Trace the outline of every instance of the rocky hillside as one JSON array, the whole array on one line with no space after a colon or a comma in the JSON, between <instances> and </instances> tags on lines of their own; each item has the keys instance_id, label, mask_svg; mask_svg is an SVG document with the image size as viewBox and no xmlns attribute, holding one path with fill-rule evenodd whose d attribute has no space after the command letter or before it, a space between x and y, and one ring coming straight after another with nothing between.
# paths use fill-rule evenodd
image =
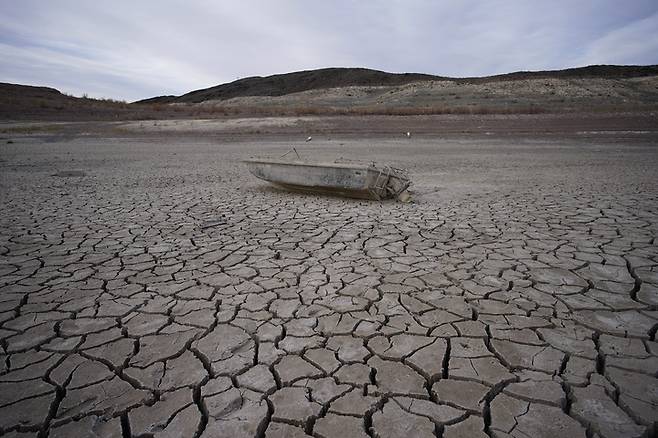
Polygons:
<instances>
[{"instance_id":1,"label":"rocky hillside","mask_svg":"<svg viewBox=\"0 0 658 438\"><path fill-rule=\"evenodd\" d=\"M135 103L199 103L209 101L220 101L253 96L275 97L308 91L350 87L398 87L412 83L443 82L465 85L538 79L619 79L652 76L658 75L658 66L620 66L598 65L592 66L552 71L520 72L485 77L453 78L415 73L397 74L362 68L330 68L281 74L264 77L250 77L204 89L196 90L180 96L161 96L143 100Z\"/></svg>"},{"instance_id":2,"label":"rocky hillside","mask_svg":"<svg viewBox=\"0 0 658 438\"><path fill-rule=\"evenodd\" d=\"M119 114L123 114L132 111L130 104L111 100L102 100L76 97L64 94L54 88L4 83L0 83L0 120L15 120L51 118L60 114L67 119L71 116L79 116L82 120L115 118Z\"/></svg>"},{"instance_id":3,"label":"rocky hillside","mask_svg":"<svg viewBox=\"0 0 658 438\"><path fill-rule=\"evenodd\" d=\"M75 97L63 94L52 88L0 83L0 120L124 120L180 118L212 118L221 116L338 115L494 114L653 111L658 110L658 66L593 66L555 71L521 72L478 78L452 78L412 73L398 74L358 68L332 68L261 77L247 78L178 96L163 96L132 103Z\"/></svg>"},{"instance_id":4,"label":"rocky hillside","mask_svg":"<svg viewBox=\"0 0 658 438\"><path fill-rule=\"evenodd\" d=\"M310 90L336 88L352 86L393 86L441 78L425 74L409 73L397 74L361 68L328 68L323 69L296 72L262 77L252 77L240 79L233 82L190 92L181 96L163 96L145 100L140 102L181 103L198 103L210 100L224 100L238 97L253 96L280 96Z\"/></svg>"},{"instance_id":5,"label":"rocky hillside","mask_svg":"<svg viewBox=\"0 0 658 438\"><path fill-rule=\"evenodd\" d=\"M154 119L166 117L175 117L182 112L179 108L156 107L152 105L136 105L110 99L96 99L84 97L76 97L62 93L58 90L53 88L6 83L0 83L0 120L62 120L71 121L145 119Z\"/></svg>"}]
</instances>

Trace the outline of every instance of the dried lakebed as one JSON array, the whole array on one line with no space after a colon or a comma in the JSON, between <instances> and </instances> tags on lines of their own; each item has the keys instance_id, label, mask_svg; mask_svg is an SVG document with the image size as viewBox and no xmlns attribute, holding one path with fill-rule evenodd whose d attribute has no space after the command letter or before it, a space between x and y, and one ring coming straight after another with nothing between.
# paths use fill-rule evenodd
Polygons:
<instances>
[{"instance_id":1,"label":"dried lakebed","mask_svg":"<svg viewBox=\"0 0 658 438\"><path fill-rule=\"evenodd\" d=\"M108 437L368 437L639 437L654 434L658 415L658 241L658 154L654 143L606 138L569 140L414 139L408 142L335 140L305 146L321 157L343 154L403 162L416 183L416 204L365 202L282 192L252 179L236 160L259 152L285 152L288 142L217 142L206 139L22 138L1 146L0 275L0 435L11 437L103 436Z\"/></svg>"}]
</instances>

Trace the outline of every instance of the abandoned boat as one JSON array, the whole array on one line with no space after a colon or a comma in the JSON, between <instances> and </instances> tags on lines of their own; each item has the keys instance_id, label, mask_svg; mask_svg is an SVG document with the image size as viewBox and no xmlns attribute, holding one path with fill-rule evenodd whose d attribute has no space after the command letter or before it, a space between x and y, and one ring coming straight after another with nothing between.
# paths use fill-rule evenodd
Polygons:
<instances>
[{"instance_id":1,"label":"abandoned boat","mask_svg":"<svg viewBox=\"0 0 658 438\"><path fill-rule=\"evenodd\" d=\"M344 196L354 198L380 200L390 198L395 198L407 202L410 198L406 190L411 183L406 174L401 170L389 166L379 167L372 163L368 164L336 161L332 162L313 162L301 160L265 159L252 158L244 161L252 175L286 189L317 192Z\"/></svg>"}]
</instances>

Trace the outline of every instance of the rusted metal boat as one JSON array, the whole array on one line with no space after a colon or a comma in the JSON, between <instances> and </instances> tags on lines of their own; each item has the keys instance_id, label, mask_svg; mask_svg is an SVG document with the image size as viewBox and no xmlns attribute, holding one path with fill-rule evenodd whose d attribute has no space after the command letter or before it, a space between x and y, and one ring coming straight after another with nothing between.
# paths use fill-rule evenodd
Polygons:
<instances>
[{"instance_id":1,"label":"rusted metal boat","mask_svg":"<svg viewBox=\"0 0 658 438\"><path fill-rule=\"evenodd\" d=\"M253 158L244 161L252 174L261 179L287 189L306 191L337 195L354 198L380 200L391 198L396 198L407 203L411 198L406 190L411 183L405 172L399 169L389 166L379 167L372 163L367 164L363 163L347 162L338 160L334 162L317 162L302 160L267 159Z\"/></svg>"}]
</instances>

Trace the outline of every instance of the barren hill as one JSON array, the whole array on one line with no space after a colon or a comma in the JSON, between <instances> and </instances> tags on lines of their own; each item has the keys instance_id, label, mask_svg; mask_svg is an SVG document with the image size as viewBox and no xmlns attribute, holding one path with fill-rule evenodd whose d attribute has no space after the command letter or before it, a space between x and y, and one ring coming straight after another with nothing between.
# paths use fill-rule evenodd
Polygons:
<instances>
[{"instance_id":1,"label":"barren hill","mask_svg":"<svg viewBox=\"0 0 658 438\"><path fill-rule=\"evenodd\" d=\"M173 102L186 103L198 103L210 100L224 100L238 97L253 96L280 96L310 90L334 88L353 86L393 86L435 79L440 79L440 77L425 74L411 73L397 74L362 68L327 68L321 69L273 75L265 77L258 76L240 79L233 82L190 92L181 96L163 96L145 100L140 102L154 102L169 103Z\"/></svg>"},{"instance_id":2,"label":"barren hill","mask_svg":"<svg viewBox=\"0 0 658 438\"><path fill-rule=\"evenodd\" d=\"M392 73L362 68L329 68L281 74L263 77L258 76L240 79L232 82L190 92L180 96L161 96L143 100L135 103L199 103L207 101L225 100L242 97L261 96L277 97L306 91L350 87L392 87L432 81L452 82L458 84L478 84L505 81L513 81L537 79L614 79L633 78L658 75L658 66L623 66L598 65L563 70L530 72L524 71L484 77L454 78L416 73Z\"/></svg>"},{"instance_id":3,"label":"barren hill","mask_svg":"<svg viewBox=\"0 0 658 438\"><path fill-rule=\"evenodd\" d=\"M554 71L518 72L495 76L472 78L452 78L414 73L398 74L360 68L333 68L298 72L262 77L251 77L177 96L161 96L129 104L108 99L103 100L69 96L51 88L0 83L0 119L9 120L111 120L179 118L209 118L227 115L374 115L550 113L644 111L658 111L658 65L646 66L593 66Z\"/></svg>"},{"instance_id":4,"label":"barren hill","mask_svg":"<svg viewBox=\"0 0 658 438\"><path fill-rule=\"evenodd\" d=\"M140 112L144 110L123 102L106 99L92 99L84 97L76 97L64 94L54 88L4 83L0 83L0 119L18 120L31 119L59 119L102 120L125 117L129 114L134 115L136 110Z\"/></svg>"}]
</instances>

